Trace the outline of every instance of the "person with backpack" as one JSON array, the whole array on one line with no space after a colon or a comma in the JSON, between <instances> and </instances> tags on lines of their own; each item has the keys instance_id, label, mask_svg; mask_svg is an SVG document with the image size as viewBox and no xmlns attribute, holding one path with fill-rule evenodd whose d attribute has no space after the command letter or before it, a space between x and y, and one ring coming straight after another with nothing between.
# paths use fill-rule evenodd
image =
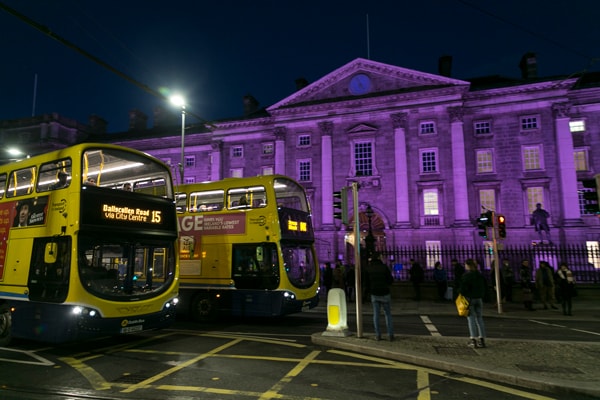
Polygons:
<instances>
[{"instance_id":1,"label":"person with backpack","mask_svg":"<svg viewBox=\"0 0 600 400\"><path fill-rule=\"evenodd\" d=\"M552 309L559 309L555 304L555 287L553 275L555 274L553 270L547 261L540 261L540 266L536 272L535 279L537 288L539 293L540 299L544 307L544 309L548 309L548 303Z\"/></svg>"}]
</instances>

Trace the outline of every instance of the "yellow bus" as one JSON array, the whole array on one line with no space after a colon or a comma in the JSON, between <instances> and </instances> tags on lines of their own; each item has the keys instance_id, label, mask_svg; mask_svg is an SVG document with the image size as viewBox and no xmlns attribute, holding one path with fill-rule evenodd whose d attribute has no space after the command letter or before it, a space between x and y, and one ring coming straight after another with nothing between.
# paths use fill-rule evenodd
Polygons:
<instances>
[{"instance_id":1,"label":"yellow bus","mask_svg":"<svg viewBox=\"0 0 600 400\"><path fill-rule=\"evenodd\" d=\"M180 264L180 309L199 320L210 320L220 314L238 316L278 316L299 312L304 308L314 308L318 303L319 271L314 244L314 235L309 204L304 188L292 179L278 174L245 178L229 178L212 182L180 185L176 189L180 242L179 254Z\"/></svg>"},{"instance_id":2,"label":"yellow bus","mask_svg":"<svg viewBox=\"0 0 600 400\"><path fill-rule=\"evenodd\" d=\"M178 290L177 239L177 218L171 173L165 164L141 152L108 144L82 144L0 166L0 345L7 345L12 336L56 343L105 335L122 334L166 327L175 317Z\"/></svg>"}]
</instances>

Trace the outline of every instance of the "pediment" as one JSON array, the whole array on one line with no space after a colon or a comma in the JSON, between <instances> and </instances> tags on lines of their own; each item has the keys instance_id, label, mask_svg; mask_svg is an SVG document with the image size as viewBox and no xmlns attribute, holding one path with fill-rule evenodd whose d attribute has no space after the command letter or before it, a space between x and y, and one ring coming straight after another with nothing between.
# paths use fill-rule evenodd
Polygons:
<instances>
[{"instance_id":1,"label":"pediment","mask_svg":"<svg viewBox=\"0 0 600 400\"><path fill-rule=\"evenodd\" d=\"M267 108L270 111L291 106L332 101L341 101L355 98L379 96L389 94L416 91L454 86L468 86L469 82L450 78L443 76L412 70L360 58L358 58L335 70L284 99ZM359 74L365 81L357 82L356 78Z\"/></svg>"},{"instance_id":2,"label":"pediment","mask_svg":"<svg viewBox=\"0 0 600 400\"><path fill-rule=\"evenodd\" d=\"M353 127L347 131L347 134L355 134L359 133L363 134L368 133L373 133L377 131L378 130L377 128L367 124L362 124L362 123Z\"/></svg>"}]
</instances>

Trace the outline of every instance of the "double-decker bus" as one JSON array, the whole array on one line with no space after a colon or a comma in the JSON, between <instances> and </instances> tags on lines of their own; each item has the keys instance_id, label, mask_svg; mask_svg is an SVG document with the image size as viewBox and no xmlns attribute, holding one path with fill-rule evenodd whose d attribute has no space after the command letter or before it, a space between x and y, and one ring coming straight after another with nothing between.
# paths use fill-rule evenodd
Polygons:
<instances>
[{"instance_id":1,"label":"double-decker bus","mask_svg":"<svg viewBox=\"0 0 600 400\"><path fill-rule=\"evenodd\" d=\"M165 327L175 318L178 288L177 239L177 219L172 181L168 166L146 154L133 150L108 144L82 144L0 166L0 345L7 345L12 336L55 343L89 338L101 335L115 335Z\"/></svg>"},{"instance_id":2,"label":"double-decker bus","mask_svg":"<svg viewBox=\"0 0 600 400\"><path fill-rule=\"evenodd\" d=\"M180 242L180 309L198 320L210 320L221 314L237 316L278 316L299 312L304 308L314 308L318 303L319 271L314 244L314 237L310 207L304 188L292 179L278 174L244 178L229 178L212 182L181 185L177 187L177 202Z\"/></svg>"}]
</instances>

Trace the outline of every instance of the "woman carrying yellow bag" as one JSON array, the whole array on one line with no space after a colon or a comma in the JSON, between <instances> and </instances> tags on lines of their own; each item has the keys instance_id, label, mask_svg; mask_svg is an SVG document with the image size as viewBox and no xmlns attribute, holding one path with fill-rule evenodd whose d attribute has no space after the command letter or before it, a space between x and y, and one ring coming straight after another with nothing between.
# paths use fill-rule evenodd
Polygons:
<instances>
[{"instance_id":1,"label":"woman carrying yellow bag","mask_svg":"<svg viewBox=\"0 0 600 400\"><path fill-rule=\"evenodd\" d=\"M482 313L483 309L483 299L487 285L485 279L479 270L476 262L472 259L465 260L466 273L462 276L459 290L459 294L469 299L467 319L470 337L469 346L475 348L482 348L486 347L485 340L486 336Z\"/></svg>"},{"instance_id":2,"label":"woman carrying yellow bag","mask_svg":"<svg viewBox=\"0 0 600 400\"><path fill-rule=\"evenodd\" d=\"M469 313L469 300L461 294L459 293L455 301L455 302L459 316L468 317Z\"/></svg>"}]
</instances>

